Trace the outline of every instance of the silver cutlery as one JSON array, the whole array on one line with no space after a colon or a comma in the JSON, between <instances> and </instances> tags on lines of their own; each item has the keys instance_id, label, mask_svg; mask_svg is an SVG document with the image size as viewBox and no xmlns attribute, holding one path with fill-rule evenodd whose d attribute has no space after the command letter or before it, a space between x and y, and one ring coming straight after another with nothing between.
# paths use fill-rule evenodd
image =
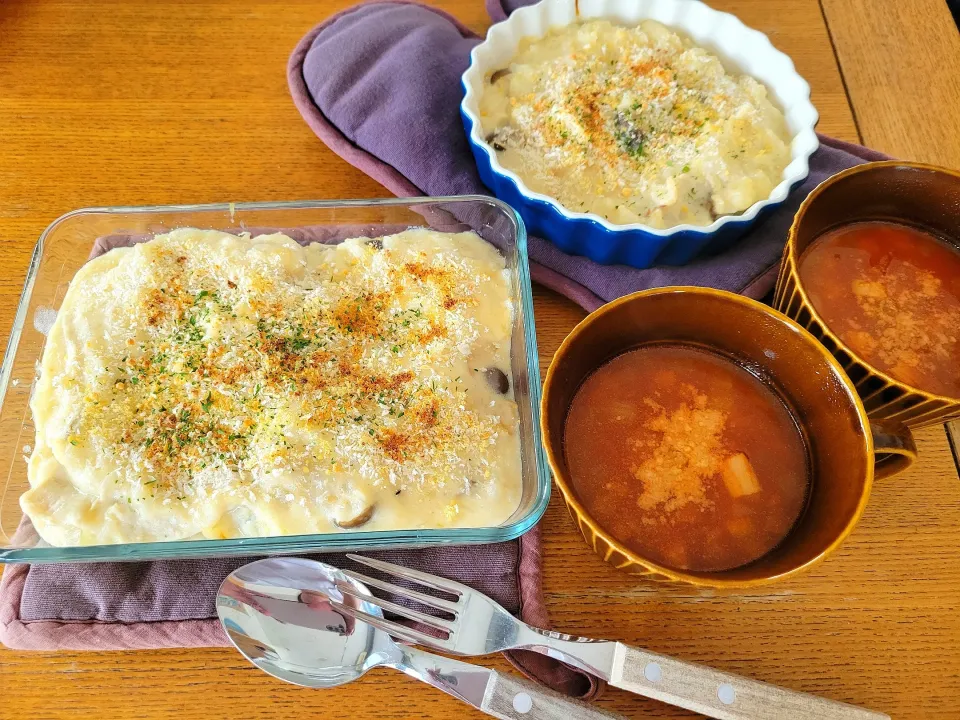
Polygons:
<instances>
[{"instance_id":1,"label":"silver cutlery","mask_svg":"<svg viewBox=\"0 0 960 720\"><path fill-rule=\"evenodd\" d=\"M397 638L460 656L477 656L514 649L526 649L549 656L609 681L612 686L723 720L890 720L885 714L804 693L794 691L651 652L619 642L590 639L539 629L520 621L487 596L460 583L382 561L355 555L346 555L354 561L391 576L452 596L448 600L349 570L342 571L351 580L435 610L447 617L429 614L381 598L358 594L354 585L342 580L335 582L341 593L419 623L431 633L384 619L381 613L334 601L330 605Z\"/></svg>"},{"instance_id":2,"label":"silver cutlery","mask_svg":"<svg viewBox=\"0 0 960 720\"><path fill-rule=\"evenodd\" d=\"M383 623L383 616L366 587L335 568L313 561L294 558L270 558L245 565L234 572L222 583L216 603L221 622L232 643L255 666L281 680L310 688L329 688L355 680L374 667L391 667L440 689L491 716L505 720L535 719L540 720L608 720L622 717L550 691L527 680L395 643L388 634L367 623L367 618Z\"/></svg>"}]
</instances>

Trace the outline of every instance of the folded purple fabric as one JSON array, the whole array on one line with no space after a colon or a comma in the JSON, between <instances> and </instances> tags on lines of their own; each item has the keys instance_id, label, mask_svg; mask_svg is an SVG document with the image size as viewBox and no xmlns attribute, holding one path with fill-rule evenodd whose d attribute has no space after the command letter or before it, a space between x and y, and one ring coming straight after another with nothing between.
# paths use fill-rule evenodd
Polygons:
<instances>
[{"instance_id":1,"label":"folded purple fabric","mask_svg":"<svg viewBox=\"0 0 960 720\"><path fill-rule=\"evenodd\" d=\"M184 647L218 647L230 645L216 617L214 600L221 581L234 569L254 558L233 558L146 562L7 566L0 581L0 642L9 648L29 650L103 650ZM550 627L542 592L540 529L538 525L518 540L491 545L374 552L366 554L462 582L489 595L511 612L537 627ZM505 652L507 659L525 674L564 694L590 700L602 693L603 682L542 655L524 651ZM344 568L356 566L341 555L314 555L316 559ZM36 537L28 521L17 531L18 541L29 542Z\"/></svg>"},{"instance_id":2,"label":"folded purple fabric","mask_svg":"<svg viewBox=\"0 0 960 720\"><path fill-rule=\"evenodd\" d=\"M330 148L400 196L489 193L477 174L459 115L460 77L469 62L469 52L481 40L455 19L438 10L404 2L381 2L356 6L323 22L301 41L288 63L288 80L295 103L309 125ZM844 168L883 156L861 148L822 138L823 146L811 159L811 174L783 205L726 252L679 267L664 266L641 270L623 266L607 266L566 254L544 239L531 237L529 247L533 279L562 293L589 310L629 292L666 285L703 285L761 297L770 290L791 220L806 194L821 181ZM490 1L486 4L495 20L506 16L502 4ZM513 1L508 8L530 3Z\"/></svg>"}]
</instances>

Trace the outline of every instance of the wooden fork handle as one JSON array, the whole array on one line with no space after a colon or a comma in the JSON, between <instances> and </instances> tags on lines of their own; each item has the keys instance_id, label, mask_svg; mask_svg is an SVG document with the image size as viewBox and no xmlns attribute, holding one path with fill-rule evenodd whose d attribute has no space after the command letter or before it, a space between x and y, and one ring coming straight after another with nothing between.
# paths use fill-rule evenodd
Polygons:
<instances>
[{"instance_id":1,"label":"wooden fork handle","mask_svg":"<svg viewBox=\"0 0 960 720\"><path fill-rule=\"evenodd\" d=\"M888 715L851 705L783 688L617 643L610 682L613 686L721 720L890 720Z\"/></svg>"}]
</instances>

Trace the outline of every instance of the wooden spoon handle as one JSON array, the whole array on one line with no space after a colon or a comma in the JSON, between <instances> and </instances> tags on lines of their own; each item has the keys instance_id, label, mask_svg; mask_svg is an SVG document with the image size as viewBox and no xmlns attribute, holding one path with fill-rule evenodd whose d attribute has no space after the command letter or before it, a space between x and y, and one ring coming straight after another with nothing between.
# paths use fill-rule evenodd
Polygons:
<instances>
[{"instance_id":1,"label":"wooden spoon handle","mask_svg":"<svg viewBox=\"0 0 960 720\"><path fill-rule=\"evenodd\" d=\"M625 720L624 716L606 711L581 701L569 698L523 678L492 671L493 675L480 709L486 713L502 720Z\"/></svg>"}]
</instances>

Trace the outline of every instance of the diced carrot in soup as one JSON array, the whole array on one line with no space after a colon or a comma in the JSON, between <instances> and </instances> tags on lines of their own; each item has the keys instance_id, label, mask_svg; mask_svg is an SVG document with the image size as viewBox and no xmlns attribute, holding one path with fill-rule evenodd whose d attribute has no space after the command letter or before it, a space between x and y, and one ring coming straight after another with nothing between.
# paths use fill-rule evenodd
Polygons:
<instances>
[{"instance_id":1,"label":"diced carrot in soup","mask_svg":"<svg viewBox=\"0 0 960 720\"><path fill-rule=\"evenodd\" d=\"M743 453L739 453L725 460L723 471L724 482L731 496L735 498L760 492L759 480L747 456Z\"/></svg>"},{"instance_id":2,"label":"diced carrot in soup","mask_svg":"<svg viewBox=\"0 0 960 720\"><path fill-rule=\"evenodd\" d=\"M750 535L754 530L753 524L748 517L732 517L727 522L727 530L733 535L739 537Z\"/></svg>"},{"instance_id":3,"label":"diced carrot in soup","mask_svg":"<svg viewBox=\"0 0 960 720\"><path fill-rule=\"evenodd\" d=\"M874 352L877 346L876 339L868 332L860 330L853 330L848 333L847 340L848 344L856 351L868 354Z\"/></svg>"}]
</instances>

